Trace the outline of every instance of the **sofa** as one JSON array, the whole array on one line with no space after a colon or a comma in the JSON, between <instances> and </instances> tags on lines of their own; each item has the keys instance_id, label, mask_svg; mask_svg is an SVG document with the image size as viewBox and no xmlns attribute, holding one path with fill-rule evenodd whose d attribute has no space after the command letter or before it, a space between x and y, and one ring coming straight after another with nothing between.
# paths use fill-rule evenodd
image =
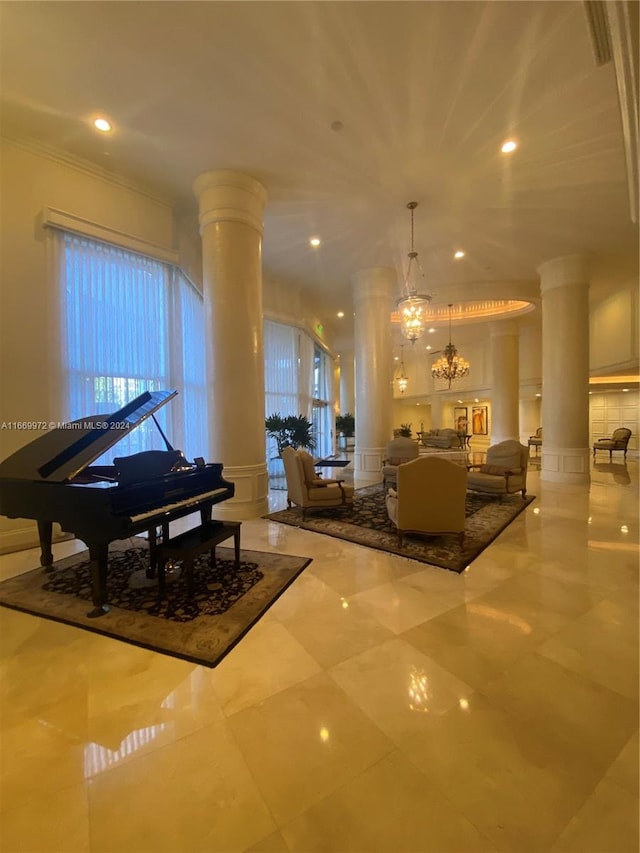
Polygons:
<instances>
[{"instance_id":1,"label":"sofa","mask_svg":"<svg viewBox=\"0 0 640 853\"><path fill-rule=\"evenodd\" d=\"M454 429L448 428L429 430L422 433L421 440L424 447L432 447L444 449L462 449L462 444L460 436Z\"/></svg>"}]
</instances>

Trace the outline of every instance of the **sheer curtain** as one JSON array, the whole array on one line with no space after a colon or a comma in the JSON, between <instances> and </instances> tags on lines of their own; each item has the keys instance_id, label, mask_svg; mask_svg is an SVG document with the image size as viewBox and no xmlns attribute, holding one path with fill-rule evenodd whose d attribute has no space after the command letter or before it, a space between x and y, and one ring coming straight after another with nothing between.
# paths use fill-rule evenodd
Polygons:
<instances>
[{"instance_id":1,"label":"sheer curtain","mask_svg":"<svg viewBox=\"0 0 640 853\"><path fill-rule=\"evenodd\" d=\"M314 392L315 348L313 340L307 335L303 333L299 333L300 372L299 397L300 413L311 419Z\"/></svg>"},{"instance_id":2,"label":"sheer curtain","mask_svg":"<svg viewBox=\"0 0 640 853\"><path fill-rule=\"evenodd\" d=\"M278 413L283 416L303 414L311 421L316 442L315 455L329 455L332 449L333 409L331 402L332 394L333 368L330 360L321 348L317 347L311 337L293 326L265 320L264 327L265 370L265 417ZM277 454L275 443L267 438L267 458L272 460Z\"/></svg>"},{"instance_id":3,"label":"sheer curtain","mask_svg":"<svg viewBox=\"0 0 640 853\"><path fill-rule=\"evenodd\" d=\"M112 413L144 391L176 388L180 395L157 412L157 418L173 445L200 454L206 447L206 423L204 349L204 321L201 297L188 279L169 264L129 251L60 230L57 256L61 309L61 358L67 419ZM163 449L165 444L150 418L122 439L101 461L150 449Z\"/></svg>"}]
</instances>

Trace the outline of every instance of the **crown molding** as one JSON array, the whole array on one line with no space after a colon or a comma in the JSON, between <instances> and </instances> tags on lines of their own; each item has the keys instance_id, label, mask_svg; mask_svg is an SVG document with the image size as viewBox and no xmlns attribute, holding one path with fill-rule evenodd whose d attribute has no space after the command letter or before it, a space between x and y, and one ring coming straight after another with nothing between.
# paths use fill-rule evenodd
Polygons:
<instances>
[{"instance_id":1,"label":"crown molding","mask_svg":"<svg viewBox=\"0 0 640 853\"><path fill-rule=\"evenodd\" d=\"M174 206L173 201L146 188L133 180L107 170L92 162L76 156L41 141L30 138L17 138L3 134L0 138L3 143L60 164L93 178L135 193L149 199L158 204L172 210Z\"/></svg>"}]
</instances>

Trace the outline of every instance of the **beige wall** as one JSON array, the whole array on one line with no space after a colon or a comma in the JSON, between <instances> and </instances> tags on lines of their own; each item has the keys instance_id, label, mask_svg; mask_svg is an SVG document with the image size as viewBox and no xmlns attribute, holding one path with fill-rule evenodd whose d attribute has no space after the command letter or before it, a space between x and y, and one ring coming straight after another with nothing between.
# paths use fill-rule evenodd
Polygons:
<instances>
[{"instance_id":1,"label":"beige wall","mask_svg":"<svg viewBox=\"0 0 640 853\"><path fill-rule=\"evenodd\" d=\"M640 429L640 395L638 390L598 392L594 390L590 394L590 438L591 444L601 438L611 436L613 430L619 427L626 427L631 429L632 433L627 450L636 454L640 445L639 439ZM616 452L613 456L613 462L623 462L623 455ZM597 461L608 462L608 454L599 453Z\"/></svg>"},{"instance_id":2,"label":"beige wall","mask_svg":"<svg viewBox=\"0 0 640 853\"><path fill-rule=\"evenodd\" d=\"M198 278L199 261L196 238L181 222L168 203L90 166L73 162L58 153L24 147L4 140L0 154L1 237L0 302L0 422L59 420L55 389L57 376L56 351L50 352L57 331L56 294L51 291L45 247L45 231L40 222L45 208L53 208L136 238L169 251L183 247L188 258L187 267ZM0 460L36 437L39 433L2 429L0 433ZM13 546L24 535L25 523L0 517L0 549Z\"/></svg>"},{"instance_id":3,"label":"beige wall","mask_svg":"<svg viewBox=\"0 0 640 853\"><path fill-rule=\"evenodd\" d=\"M636 281L592 308L590 318L590 368L592 372L601 372L623 371L638 367L638 290Z\"/></svg>"}]
</instances>

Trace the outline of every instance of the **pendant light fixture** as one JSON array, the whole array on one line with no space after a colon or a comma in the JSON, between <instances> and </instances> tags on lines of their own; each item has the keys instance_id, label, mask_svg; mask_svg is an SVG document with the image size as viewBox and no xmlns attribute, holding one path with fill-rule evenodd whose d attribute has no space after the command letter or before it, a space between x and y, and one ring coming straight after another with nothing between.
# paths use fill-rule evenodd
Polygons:
<instances>
[{"instance_id":1,"label":"pendant light fixture","mask_svg":"<svg viewBox=\"0 0 640 853\"><path fill-rule=\"evenodd\" d=\"M448 382L448 388L451 388L451 381L464 377L468 375L470 368L469 362L459 356L456 348L451 341L451 314L452 304L449 304L449 342L443 350L443 355L431 366L431 371L433 379L442 379Z\"/></svg>"},{"instance_id":2,"label":"pendant light fixture","mask_svg":"<svg viewBox=\"0 0 640 853\"><path fill-rule=\"evenodd\" d=\"M402 333L406 339L413 343L421 337L426 328L426 314L432 299L431 295L419 292L418 285L423 286L425 278L423 270L414 247L414 211L418 204L414 201L408 203L407 207L411 213L411 250L408 254L409 261L406 272L404 284L404 295L395 302L400 315L401 329Z\"/></svg>"}]
</instances>

